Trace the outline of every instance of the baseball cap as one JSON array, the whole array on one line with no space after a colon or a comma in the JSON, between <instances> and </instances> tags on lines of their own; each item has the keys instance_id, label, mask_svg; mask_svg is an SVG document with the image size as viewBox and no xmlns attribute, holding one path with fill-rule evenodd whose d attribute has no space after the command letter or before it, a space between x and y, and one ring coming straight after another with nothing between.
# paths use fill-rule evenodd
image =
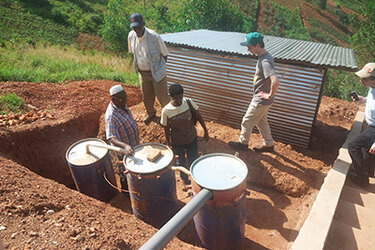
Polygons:
<instances>
[{"instance_id":1,"label":"baseball cap","mask_svg":"<svg viewBox=\"0 0 375 250\"><path fill-rule=\"evenodd\" d=\"M135 13L130 16L130 28L137 27L144 24L143 18L141 14L137 13Z\"/></svg>"},{"instance_id":2,"label":"baseball cap","mask_svg":"<svg viewBox=\"0 0 375 250\"><path fill-rule=\"evenodd\" d=\"M245 42L241 42L240 45L245 46L251 45L255 46L255 45L260 43L263 42L263 37L260 33L256 32L251 32L253 33L249 33L246 35Z\"/></svg>"},{"instance_id":3,"label":"baseball cap","mask_svg":"<svg viewBox=\"0 0 375 250\"><path fill-rule=\"evenodd\" d=\"M361 78L375 77L375 63L367 63L363 68L355 73L355 74Z\"/></svg>"}]
</instances>

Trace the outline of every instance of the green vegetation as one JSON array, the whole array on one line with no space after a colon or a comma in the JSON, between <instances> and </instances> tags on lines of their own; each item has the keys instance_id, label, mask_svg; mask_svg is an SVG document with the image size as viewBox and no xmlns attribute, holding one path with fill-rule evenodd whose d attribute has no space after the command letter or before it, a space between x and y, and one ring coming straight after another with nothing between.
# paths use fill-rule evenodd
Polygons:
<instances>
[{"instance_id":1,"label":"green vegetation","mask_svg":"<svg viewBox=\"0 0 375 250\"><path fill-rule=\"evenodd\" d=\"M193 29L208 29L222 31L235 31L240 32L244 30L250 30L254 27L246 27L246 25L252 25L251 22L244 23L248 16L241 12L238 6L229 0L184 0L181 11L179 13L177 21L176 31L185 31Z\"/></svg>"},{"instance_id":2,"label":"green vegetation","mask_svg":"<svg viewBox=\"0 0 375 250\"><path fill-rule=\"evenodd\" d=\"M375 62L375 1L371 0L364 0L366 8L362 13L363 17L363 20L358 20L357 24L358 30L351 38L352 47L356 55L360 65L362 66L368 62Z\"/></svg>"},{"instance_id":3,"label":"green vegetation","mask_svg":"<svg viewBox=\"0 0 375 250\"><path fill-rule=\"evenodd\" d=\"M364 9L365 5L366 7L367 0L335 0L335 3L337 7L344 6L358 13L362 13Z\"/></svg>"},{"instance_id":4,"label":"green vegetation","mask_svg":"<svg viewBox=\"0 0 375 250\"><path fill-rule=\"evenodd\" d=\"M350 101L351 99L349 95L353 90L357 91L360 95L365 96L367 95L368 88L362 86L360 82L358 77L352 72L346 72L338 70L329 69L327 72L327 77L326 82L323 89L323 94L327 96L334 97L341 99Z\"/></svg>"},{"instance_id":5,"label":"green vegetation","mask_svg":"<svg viewBox=\"0 0 375 250\"><path fill-rule=\"evenodd\" d=\"M257 14L259 10L259 0L250 0L252 1L244 0L238 0L236 1L242 12L244 12L247 17L244 21L244 26L242 32L247 33L251 32L256 31L257 25Z\"/></svg>"},{"instance_id":6,"label":"green vegetation","mask_svg":"<svg viewBox=\"0 0 375 250\"><path fill-rule=\"evenodd\" d=\"M9 92L2 94L0 97L0 114L6 114L10 112L18 113L22 111L19 109L21 109L24 102L24 100L15 93L10 93Z\"/></svg>"},{"instance_id":7,"label":"green vegetation","mask_svg":"<svg viewBox=\"0 0 375 250\"><path fill-rule=\"evenodd\" d=\"M347 25L351 25L350 20L350 15L349 15L344 12L339 8L327 7L326 10L332 14L338 16L340 20L341 23Z\"/></svg>"},{"instance_id":8,"label":"green vegetation","mask_svg":"<svg viewBox=\"0 0 375 250\"><path fill-rule=\"evenodd\" d=\"M267 35L271 35L295 39L303 40L307 40L311 41L311 38L306 28L305 28L299 15L293 11L286 7L274 2L270 2L264 1L264 22L269 28L269 30L260 30L260 32Z\"/></svg>"},{"instance_id":9,"label":"green vegetation","mask_svg":"<svg viewBox=\"0 0 375 250\"><path fill-rule=\"evenodd\" d=\"M42 17L23 12L18 9L7 8L0 5L0 45L5 46L9 43L13 44L22 43L35 44L38 42L48 42L54 44L59 44L66 45L74 42L78 32L75 28L65 26L47 19L43 19Z\"/></svg>"},{"instance_id":10,"label":"green vegetation","mask_svg":"<svg viewBox=\"0 0 375 250\"><path fill-rule=\"evenodd\" d=\"M107 48L113 52L120 53L128 50L127 41L127 37L130 30L129 12L126 10L126 6L124 1L120 0L109 0L108 4L107 9L104 16L104 22L102 34Z\"/></svg>"},{"instance_id":11,"label":"green vegetation","mask_svg":"<svg viewBox=\"0 0 375 250\"><path fill-rule=\"evenodd\" d=\"M269 35L304 40L314 40L335 45L345 42L351 46L355 52L359 67L370 61L375 61L375 0L334 0L336 7L326 5L326 0L304 0L310 3L319 6L340 19L342 32L317 20L308 19L309 31L305 28L300 16L301 11L296 1L296 9L290 9L271 0L262 0L265 29L259 29L256 25L259 0L172 0L168 1L162 0L143 1L131 0L0 0L0 81L25 81L62 83L72 80L110 79L139 86L138 77L134 71L131 58L127 53L127 37L129 30L129 15L135 12L142 13L147 27L155 30L159 33L184 31L194 29L206 29L224 31L236 31L245 33L256 31ZM324 91L325 95L346 99L351 91L355 89L364 95L367 89L361 87L357 77L352 73L336 70L328 70ZM76 40L79 32L82 32L103 37L106 52L79 49ZM348 7L359 14L346 14L341 7ZM345 33L346 26L350 26L354 33L350 38Z\"/></svg>"},{"instance_id":12,"label":"green vegetation","mask_svg":"<svg viewBox=\"0 0 375 250\"><path fill-rule=\"evenodd\" d=\"M21 48L0 48L0 81L17 81L40 82L62 83L71 80L96 80L105 79L122 82L134 85L139 86L138 77L129 63L129 60L107 54L102 52L84 51L78 50L72 47L66 47L62 48L54 46L47 47L41 46L36 46L36 48L31 47Z\"/></svg>"},{"instance_id":13,"label":"green vegetation","mask_svg":"<svg viewBox=\"0 0 375 250\"><path fill-rule=\"evenodd\" d=\"M44 20L70 27L82 32L93 34L100 34L101 26L103 22L103 13L105 9L107 1L105 0L72 0L68 1L52 0L0 0L0 5L12 10L19 12L26 13L31 16L38 17Z\"/></svg>"},{"instance_id":14,"label":"green vegetation","mask_svg":"<svg viewBox=\"0 0 375 250\"><path fill-rule=\"evenodd\" d=\"M343 33L324 23L314 19L308 18L308 21L311 26L310 31L311 36L317 40L324 43L335 44L333 45L338 45L336 39L349 43L349 39L348 36Z\"/></svg>"},{"instance_id":15,"label":"green vegetation","mask_svg":"<svg viewBox=\"0 0 375 250\"><path fill-rule=\"evenodd\" d=\"M357 1L367 7L362 14L364 19L353 23L358 31L352 36L350 40L357 59L358 67L361 68L365 63L375 61L375 11L375 2L372 0L365 0L361 1ZM358 78L355 74L336 70L328 70L326 84L324 88L323 93L328 96L335 97L343 99L350 100L349 93L354 90L358 91L360 95L366 96L367 94L368 88L362 86ZM340 0L341 5L342 4L347 1Z\"/></svg>"}]
</instances>

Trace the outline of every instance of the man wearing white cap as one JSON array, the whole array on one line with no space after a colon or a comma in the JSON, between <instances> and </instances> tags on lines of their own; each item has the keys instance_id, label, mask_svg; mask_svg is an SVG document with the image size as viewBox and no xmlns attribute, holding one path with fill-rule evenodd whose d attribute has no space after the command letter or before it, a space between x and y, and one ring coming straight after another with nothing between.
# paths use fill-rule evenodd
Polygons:
<instances>
[{"instance_id":1,"label":"man wearing white cap","mask_svg":"<svg viewBox=\"0 0 375 250\"><path fill-rule=\"evenodd\" d=\"M106 138L112 144L125 150L127 155L131 155L135 153L133 147L139 144L139 129L137 124L133 117L131 112L126 104L127 100L127 96L125 91L122 85L114 85L110 90L111 101L108 106L106 112L105 116Z\"/></svg>"},{"instance_id":2,"label":"man wearing white cap","mask_svg":"<svg viewBox=\"0 0 375 250\"><path fill-rule=\"evenodd\" d=\"M351 181L360 186L367 186L369 183L370 167L367 160L365 159L369 157L364 157L362 149L371 154L375 154L375 63L367 63L361 70L356 72L355 74L360 77L360 81L365 87L369 87L369 91L367 97L359 96L359 102L366 103L365 110L365 118L368 128L362 132L353 140L349 143L348 147L349 153L352 159L353 172L350 173L349 177Z\"/></svg>"},{"instance_id":3,"label":"man wearing white cap","mask_svg":"<svg viewBox=\"0 0 375 250\"><path fill-rule=\"evenodd\" d=\"M145 24L142 15L138 13L135 13L130 16L130 26L133 30L128 33L128 51L133 54L134 63L134 67L139 76L143 100L147 113L144 118L143 121L147 124L154 119L156 112L154 107L155 95L162 107L162 108L169 103L168 90L167 92L166 63L169 52L162 38L154 31L145 27Z\"/></svg>"}]
</instances>

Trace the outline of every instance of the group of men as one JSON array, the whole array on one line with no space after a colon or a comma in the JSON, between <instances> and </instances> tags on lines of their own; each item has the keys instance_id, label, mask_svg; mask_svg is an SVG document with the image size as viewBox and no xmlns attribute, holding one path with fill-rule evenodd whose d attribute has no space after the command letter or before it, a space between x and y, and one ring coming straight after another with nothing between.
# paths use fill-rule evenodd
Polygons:
<instances>
[{"instance_id":1,"label":"group of men","mask_svg":"<svg viewBox=\"0 0 375 250\"><path fill-rule=\"evenodd\" d=\"M159 35L153 30L146 28L142 15L138 13L133 13L130 18L130 31L128 37L129 52L133 54L134 67L139 76L143 101L146 111L143 121L148 124L152 121L156 121L156 111L154 105L156 96L162 108L160 123L164 128L167 143L178 157L179 164L188 168L194 160L199 157L198 152L197 133L195 127L196 120L200 123L204 131L204 139L209 140L208 131L196 104L192 99L183 97L183 87L179 84L173 84L167 89L166 64L169 53L165 44ZM279 84L275 70L273 57L264 49L263 35L255 32L247 34L246 41L240 45L247 46L249 51L259 57L254 78L254 97L242 121L241 135L238 142L229 142L230 146L237 150L247 148L253 127L257 126L263 137L263 145L254 148L255 151L273 151L273 141L267 118L268 111L272 103ZM121 85L115 85L110 90L111 101L108 106L105 117L106 129L106 138L111 144L123 148L128 156L134 154L133 147L139 144L139 128L126 104L127 96L125 91ZM187 176L181 172L181 178L186 186L190 183Z\"/></svg>"},{"instance_id":2,"label":"group of men","mask_svg":"<svg viewBox=\"0 0 375 250\"><path fill-rule=\"evenodd\" d=\"M183 87L179 84L173 84L167 89L166 66L167 58L169 54L167 47L159 35L153 30L146 28L142 15L138 13L133 13L130 18L130 26L133 30L129 32L128 39L129 52L133 54L134 67L139 76L143 101L146 111L143 121L147 124L156 119L156 111L154 105L156 95L162 108L160 124L164 127L167 144L171 146L173 150L179 157L179 163L187 168L198 157L198 146L194 118L199 121L204 130L204 139L209 140L208 131L196 104L191 99L183 97ZM229 146L236 150L248 149L249 139L255 125L258 129L263 139L262 145L253 147L254 152L274 152L274 142L268 122L267 115L272 104L279 85L279 80L276 73L274 59L266 50L264 45L263 36L257 32L253 32L246 35L246 41L240 44L246 46L252 54L258 56L254 78L254 91L252 100L242 120L241 127L241 133L238 141L228 141ZM375 103L374 99L375 77L375 63L370 63L356 73L360 78L364 86L371 87L367 98L360 97L360 101L366 102L366 118L369 128L354 140L348 147L353 160L354 174L352 180L361 184L368 182L368 166L363 157L363 148L371 154L375 154ZM114 145L124 148L128 155L134 154L133 147L139 144L139 133L138 126L126 104L127 97L122 85L117 85L110 88L111 101L106 112L106 138ZM187 176L182 173L181 177L185 184L189 184Z\"/></svg>"}]
</instances>

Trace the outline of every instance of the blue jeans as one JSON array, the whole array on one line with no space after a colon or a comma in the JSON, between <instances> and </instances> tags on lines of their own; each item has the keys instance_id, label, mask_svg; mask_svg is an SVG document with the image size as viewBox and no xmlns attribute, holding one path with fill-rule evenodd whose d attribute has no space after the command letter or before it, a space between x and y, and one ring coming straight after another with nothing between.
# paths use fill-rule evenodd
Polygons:
<instances>
[{"instance_id":1,"label":"blue jeans","mask_svg":"<svg viewBox=\"0 0 375 250\"><path fill-rule=\"evenodd\" d=\"M191 164L198 158L199 158L197 136L191 144L177 145L172 145L172 148L175 154L178 155L178 159L179 165L183 166L187 169L189 169ZM186 183L184 184L189 184L188 176L184 173L180 171L180 175L181 179ZM186 152L188 163L187 165L186 161L186 157L185 154Z\"/></svg>"}]
</instances>

